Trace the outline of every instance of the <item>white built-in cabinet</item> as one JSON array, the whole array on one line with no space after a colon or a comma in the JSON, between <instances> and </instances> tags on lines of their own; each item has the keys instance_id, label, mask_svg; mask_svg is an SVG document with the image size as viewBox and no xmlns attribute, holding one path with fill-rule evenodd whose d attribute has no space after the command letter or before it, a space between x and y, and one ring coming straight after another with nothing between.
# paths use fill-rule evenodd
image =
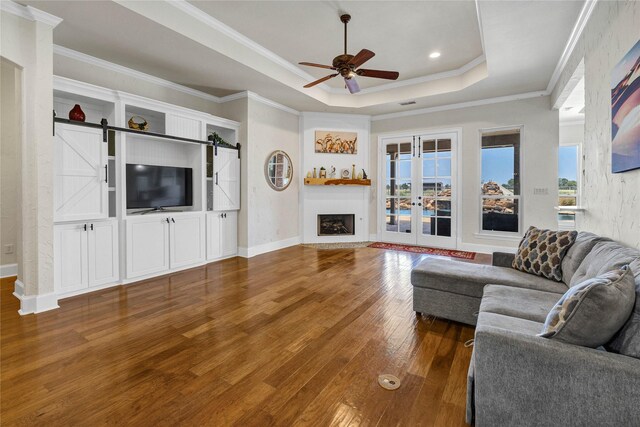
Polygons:
<instances>
[{"instance_id":1,"label":"white built-in cabinet","mask_svg":"<svg viewBox=\"0 0 640 427\"><path fill-rule=\"evenodd\" d=\"M213 211L223 211L236 210L240 209L240 159L237 150L218 147L217 152L214 156L213 173L213 178L214 182L213 189Z\"/></svg>"},{"instance_id":2,"label":"white built-in cabinet","mask_svg":"<svg viewBox=\"0 0 640 427\"><path fill-rule=\"evenodd\" d=\"M116 220L106 220L100 221L54 225L54 283L56 292L62 295L101 286L119 280L118 257L118 229Z\"/></svg>"},{"instance_id":3,"label":"white built-in cabinet","mask_svg":"<svg viewBox=\"0 0 640 427\"><path fill-rule=\"evenodd\" d=\"M56 126L54 140L54 222L102 219L109 217L108 194L108 176L107 143L103 141L102 130L58 123Z\"/></svg>"},{"instance_id":4,"label":"white built-in cabinet","mask_svg":"<svg viewBox=\"0 0 640 427\"><path fill-rule=\"evenodd\" d=\"M214 132L229 144L236 145L239 123L200 112L137 96L61 78L54 77L54 108L57 117L65 118L75 104L80 104L86 115L86 123L99 124L104 117L111 126L126 128L129 119L136 115L135 121L146 120L149 133L171 136L166 138L156 135L127 133L109 129L107 143L103 139L103 128L56 122L54 134L54 271L56 293L61 296L69 296L122 283L127 283L200 265L237 254L237 211L240 207L240 165L239 150L198 144ZM193 173L193 202L191 206L177 207L172 211L155 212L143 215L127 207L126 164L143 164L191 168Z\"/></svg>"},{"instance_id":5,"label":"white built-in cabinet","mask_svg":"<svg viewBox=\"0 0 640 427\"><path fill-rule=\"evenodd\" d=\"M228 211L224 212L207 212L207 260L213 260L236 255L237 251L237 211Z\"/></svg>"},{"instance_id":6,"label":"white built-in cabinet","mask_svg":"<svg viewBox=\"0 0 640 427\"><path fill-rule=\"evenodd\" d=\"M168 212L163 214L151 214L143 216L132 217L126 218L126 229L127 279L150 275L200 263L205 260L205 226L204 213L172 213Z\"/></svg>"}]
</instances>

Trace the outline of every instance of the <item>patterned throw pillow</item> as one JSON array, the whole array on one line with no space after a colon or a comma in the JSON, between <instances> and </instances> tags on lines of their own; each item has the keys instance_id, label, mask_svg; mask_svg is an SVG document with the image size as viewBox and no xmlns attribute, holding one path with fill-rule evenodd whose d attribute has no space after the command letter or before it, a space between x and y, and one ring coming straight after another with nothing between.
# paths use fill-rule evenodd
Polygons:
<instances>
[{"instance_id":1,"label":"patterned throw pillow","mask_svg":"<svg viewBox=\"0 0 640 427\"><path fill-rule=\"evenodd\" d=\"M633 275L628 266L624 266L573 286L567 291L550 311L544 324L542 332L539 336L554 339L571 344L595 348L605 344L620 330L629 317L635 302L635 284Z\"/></svg>"},{"instance_id":2,"label":"patterned throw pillow","mask_svg":"<svg viewBox=\"0 0 640 427\"><path fill-rule=\"evenodd\" d=\"M518 250L512 264L514 269L541 276L558 281L562 281L562 273L561 266L562 260L568 250L575 241L577 236L577 231L562 231L542 230L532 226L527 231L519 245Z\"/></svg>"}]
</instances>

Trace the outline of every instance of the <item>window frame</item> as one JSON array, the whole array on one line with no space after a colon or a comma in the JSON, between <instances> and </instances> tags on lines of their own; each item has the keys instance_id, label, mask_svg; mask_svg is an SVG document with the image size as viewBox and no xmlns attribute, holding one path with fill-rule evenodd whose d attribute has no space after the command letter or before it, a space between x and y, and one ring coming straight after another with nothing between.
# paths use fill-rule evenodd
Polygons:
<instances>
[{"instance_id":1,"label":"window frame","mask_svg":"<svg viewBox=\"0 0 640 427\"><path fill-rule=\"evenodd\" d=\"M559 185L556 184L557 199L558 203L556 217L556 221L558 225L558 229L567 229L574 230L576 227L576 216L581 209L582 189L582 143L578 142L570 142L568 143L560 143L558 151L563 147L576 147L576 181L577 183L576 188L575 205L571 206L565 206L565 208L571 208L574 213L574 219L572 223L568 221L562 221L558 219L558 215L562 208L559 203L560 193ZM558 170L558 179L562 177L559 176L559 167ZM559 157L559 151L558 153L558 159Z\"/></svg>"},{"instance_id":2,"label":"window frame","mask_svg":"<svg viewBox=\"0 0 640 427\"><path fill-rule=\"evenodd\" d=\"M478 196L478 205L479 209L478 220L478 230L477 237L510 239L519 240L523 234L524 212L524 166L525 128L523 124L518 125L513 125L478 129L478 177L476 185L476 189ZM482 139L484 134L501 131L519 131L520 136L519 147L519 180L520 194L508 197L500 196L486 196L482 194ZM511 198L518 201L518 232L487 230L483 230L483 201L486 199L500 199L503 198Z\"/></svg>"}]
</instances>

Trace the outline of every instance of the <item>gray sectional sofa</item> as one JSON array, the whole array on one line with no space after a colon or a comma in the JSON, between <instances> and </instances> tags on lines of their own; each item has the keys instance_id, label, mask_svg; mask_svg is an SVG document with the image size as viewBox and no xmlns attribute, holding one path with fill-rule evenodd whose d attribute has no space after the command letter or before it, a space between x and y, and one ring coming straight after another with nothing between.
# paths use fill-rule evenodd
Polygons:
<instances>
[{"instance_id":1,"label":"gray sectional sofa","mask_svg":"<svg viewBox=\"0 0 640 427\"><path fill-rule=\"evenodd\" d=\"M512 254L495 253L492 266L430 258L426 259L411 272L414 311L461 322L476 326L473 355L469 369L467 391L467 422L482 426L532 426L555 425L590 426L640 426L640 294L640 252L594 234L581 232L562 261L563 283L511 269ZM549 311L570 286L628 264L636 279L636 302L632 316L613 342L613 348L624 348L623 354L573 345L538 336Z\"/></svg>"}]
</instances>

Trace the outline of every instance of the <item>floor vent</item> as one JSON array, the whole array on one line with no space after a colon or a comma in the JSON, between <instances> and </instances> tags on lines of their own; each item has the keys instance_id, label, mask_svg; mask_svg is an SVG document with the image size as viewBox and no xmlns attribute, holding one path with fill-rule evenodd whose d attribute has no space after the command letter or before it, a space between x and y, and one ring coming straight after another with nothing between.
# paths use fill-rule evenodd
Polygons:
<instances>
[{"instance_id":1,"label":"floor vent","mask_svg":"<svg viewBox=\"0 0 640 427\"><path fill-rule=\"evenodd\" d=\"M400 380L396 376L388 374L383 374L378 376L378 382L380 386L387 390L395 390L399 388L400 386Z\"/></svg>"}]
</instances>

